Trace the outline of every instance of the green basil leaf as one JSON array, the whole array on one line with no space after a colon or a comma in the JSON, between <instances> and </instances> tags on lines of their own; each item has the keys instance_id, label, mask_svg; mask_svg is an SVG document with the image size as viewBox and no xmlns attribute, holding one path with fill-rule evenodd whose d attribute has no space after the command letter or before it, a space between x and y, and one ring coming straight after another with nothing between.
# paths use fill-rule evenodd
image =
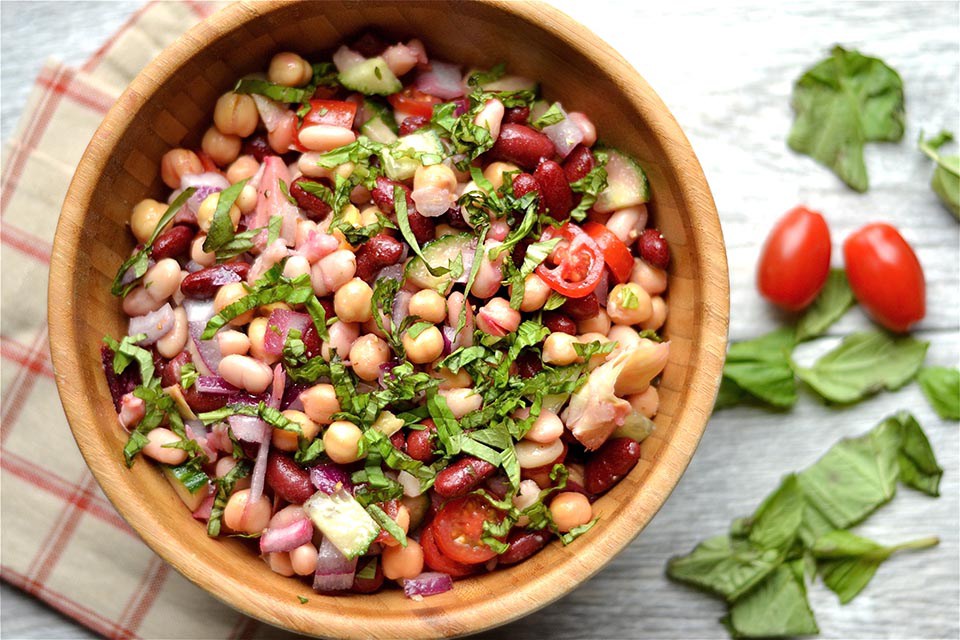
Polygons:
<instances>
[{"instance_id":1,"label":"green basil leaf","mask_svg":"<svg viewBox=\"0 0 960 640\"><path fill-rule=\"evenodd\" d=\"M863 154L864 143L878 141L898 142L903 136L905 118L903 84L899 74L880 59L866 56L856 51L834 46L830 56L806 71L795 83L792 98L796 118L787 143L795 151L808 155L831 170L855 191L865 192L869 185Z\"/></svg>"},{"instance_id":2,"label":"green basil leaf","mask_svg":"<svg viewBox=\"0 0 960 640\"><path fill-rule=\"evenodd\" d=\"M797 537L804 513L805 499L796 475L792 474L785 478L778 489L764 500L749 522L749 541L763 549L775 549L783 553L790 549Z\"/></svg>"},{"instance_id":3,"label":"green basil leaf","mask_svg":"<svg viewBox=\"0 0 960 640\"><path fill-rule=\"evenodd\" d=\"M210 516L208 520L207 533L209 537L217 537L220 533L223 512L230 497L233 493L237 482L251 473L252 468L249 462L245 460L238 460L235 466L222 477L212 479L217 488L213 505Z\"/></svg>"},{"instance_id":4,"label":"green basil leaf","mask_svg":"<svg viewBox=\"0 0 960 640\"><path fill-rule=\"evenodd\" d=\"M302 102L314 92L312 88L308 94L307 89L301 88L290 87L255 78L244 78L239 80L233 89L234 93L245 94L255 94L262 95L273 100L284 103L297 103Z\"/></svg>"},{"instance_id":5,"label":"green basil leaf","mask_svg":"<svg viewBox=\"0 0 960 640\"><path fill-rule=\"evenodd\" d=\"M959 368L935 367L925 367L920 371L918 378L922 391L930 404L939 416L945 419L960 420L960 372Z\"/></svg>"},{"instance_id":6,"label":"green basil leaf","mask_svg":"<svg viewBox=\"0 0 960 640\"><path fill-rule=\"evenodd\" d=\"M230 210L234 205L248 179L244 179L220 192L216 209L211 220L210 226L202 247L205 253L214 252L234 239L235 233L233 222L229 214Z\"/></svg>"},{"instance_id":7,"label":"green basil leaf","mask_svg":"<svg viewBox=\"0 0 960 640\"><path fill-rule=\"evenodd\" d=\"M407 547L407 539L406 534L402 528L387 514L380 507L375 504L370 504L366 506L367 512L377 524L399 542L402 547Z\"/></svg>"},{"instance_id":8,"label":"green basil leaf","mask_svg":"<svg viewBox=\"0 0 960 640\"><path fill-rule=\"evenodd\" d=\"M782 561L782 555L775 550L765 550L746 540L736 540L727 534L707 539L701 543L688 555L671 558L667 566L667 577L716 593L730 602L735 601L755 587L774 571Z\"/></svg>"},{"instance_id":9,"label":"green basil leaf","mask_svg":"<svg viewBox=\"0 0 960 640\"><path fill-rule=\"evenodd\" d=\"M796 383L790 361L790 355L795 343L793 332L784 328L752 340L732 344L729 350L723 372L723 376L730 380L745 392L776 407L791 407L796 403L797 397Z\"/></svg>"},{"instance_id":10,"label":"green basil leaf","mask_svg":"<svg viewBox=\"0 0 960 640\"><path fill-rule=\"evenodd\" d=\"M920 425L912 415L906 412L902 412L896 416L901 426L901 440L898 460L900 469L900 481L904 484L933 497L939 496L939 484L944 470L939 466L932 448Z\"/></svg>"},{"instance_id":11,"label":"green basil leaf","mask_svg":"<svg viewBox=\"0 0 960 640\"><path fill-rule=\"evenodd\" d=\"M717 397L715 401L714 410L718 410L731 407L740 404L751 397L731 379L724 376L721 381Z\"/></svg>"},{"instance_id":12,"label":"green basil leaf","mask_svg":"<svg viewBox=\"0 0 960 640\"><path fill-rule=\"evenodd\" d=\"M956 155L946 156L939 154L939 148L954 138L949 131L942 131L932 139L925 140L921 131L919 143L919 149L934 161L937 165L931 179L931 187L943 203L959 221L960 219L960 156Z\"/></svg>"},{"instance_id":13,"label":"green basil leaf","mask_svg":"<svg viewBox=\"0 0 960 640\"><path fill-rule=\"evenodd\" d=\"M552 292L544 305L543 310L548 311L557 309L567 302L567 298L556 291Z\"/></svg>"},{"instance_id":14,"label":"green basil leaf","mask_svg":"<svg viewBox=\"0 0 960 640\"><path fill-rule=\"evenodd\" d=\"M312 295L305 303L305 307L312 320L317 333L321 340L329 341L329 334L326 323L326 315L325 310L316 295Z\"/></svg>"},{"instance_id":15,"label":"green basil leaf","mask_svg":"<svg viewBox=\"0 0 960 640\"><path fill-rule=\"evenodd\" d=\"M882 389L896 390L911 380L917 373L924 360L929 343L916 340L910 337L893 337L886 333L876 331L851 334L838 347L823 356L810 368L796 367L796 374L822 397L829 401L844 404L855 402Z\"/></svg>"},{"instance_id":16,"label":"green basil leaf","mask_svg":"<svg viewBox=\"0 0 960 640\"><path fill-rule=\"evenodd\" d=\"M199 376L199 372L197 371L195 366L192 362L188 362L180 367L180 384L183 389L188 389L194 384Z\"/></svg>"},{"instance_id":17,"label":"green basil leaf","mask_svg":"<svg viewBox=\"0 0 960 640\"><path fill-rule=\"evenodd\" d=\"M734 638L773 638L812 635L819 633L815 618L807 598L806 589L802 578L793 567L785 564L779 566L762 582L752 591L736 601L730 608L729 615L722 620Z\"/></svg>"},{"instance_id":18,"label":"green basil leaf","mask_svg":"<svg viewBox=\"0 0 960 640\"><path fill-rule=\"evenodd\" d=\"M566 117L559 103L555 102L538 118L534 120L531 124L534 128L539 129L562 122Z\"/></svg>"},{"instance_id":19,"label":"green basil leaf","mask_svg":"<svg viewBox=\"0 0 960 640\"><path fill-rule=\"evenodd\" d=\"M844 315L849 308L854 305L854 297L843 269L832 269L823 288L815 301L807 310L798 323L796 330L796 341L801 342L822 335L826 329Z\"/></svg>"}]
</instances>

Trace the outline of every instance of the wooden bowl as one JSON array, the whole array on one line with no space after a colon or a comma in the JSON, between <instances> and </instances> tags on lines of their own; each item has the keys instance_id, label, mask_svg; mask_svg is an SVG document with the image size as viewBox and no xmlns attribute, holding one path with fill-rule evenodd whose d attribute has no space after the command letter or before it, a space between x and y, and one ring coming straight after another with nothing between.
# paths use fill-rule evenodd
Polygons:
<instances>
[{"instance_id":1,"label":"wooden bowl","mask_svg":"<svg viewBox=\"0 0 960 640\"><path fill-rule=\"evenodd\" d=\"M143 71L113 107L87 149L68 192L56 234L49 287L50 340L58 388L76 440L92 472L115 507L152 549L188 578L233 608L271 624L309 635L422 638L461 635L501 625L549 604L595 574L641 531L665 501L691 459L710 414L720 378L728 321L727 267L718 216L702 170L684 134L661 100L621 56L582 26L549 6L501 1L396 3L367 0L300 3L254 2L233 5L190 30ZM126 470L120 453L127 436L119 427L100 365L99 350L103 335L124 335L126 324L118 300L109 294L111 278L133 246L127 223L132 206L144 197L162 198L166 192L159 175L160 156L171 147L196 145L210 121L215 100L243 74L264 69L272 53L286 48L308 54L324 50L372 25L394 37L420 37L436 57L485 68L504 60L510 71L541 80L545 96L591 116L603 138L637 156L648 173L654 194L652 211L673 252L669 284L670 315L665 331L671 342L670 360L662 377L657 431L643 443L643 459L628 477L595 504L602 518L590 533L566 548L555 542L527 562L457 583L452 591L416 603L394 588L374 595L321 596L300 581L273 574L247 546L233 539L212 540L190 515L154 466L142 461Z\"/></svg>"}]
</instances>

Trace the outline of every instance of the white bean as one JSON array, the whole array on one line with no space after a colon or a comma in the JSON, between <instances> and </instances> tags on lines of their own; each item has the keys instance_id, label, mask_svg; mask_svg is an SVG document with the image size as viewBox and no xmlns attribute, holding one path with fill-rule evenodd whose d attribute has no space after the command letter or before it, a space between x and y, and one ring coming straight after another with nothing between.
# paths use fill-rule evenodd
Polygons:
<instances>
[{"instance_id":1,"label":"white bean","mask_svg":"<svg viewBox=\"0 0 960 640\"><path fill-rule=\"evenodd\" d=\"M497 139L499 135L503 118L505 114L505 108L503 103L497 99L491 99L483 106L474 119L474 124L483 127L489 131L493 140Z\"/></svg>"},{"instance_id":2,"label":"white bean","mask_svg":"<svg viewBox=\"0 0 960 640\"><path fill-rule=\"evenodd\" d=\"M180 437L170 430L165 428L160 427L152 430L147 434L148 442L142 450L143 454L161 463L171 465L178 465L183 463L187 457L187 452L182 449L163 447L166 445L181 441Z\"/></svg>"},{"instance_id":3,"label":"white bean","mask_svg":"<svg viewBox=\"0 0 960 640\"><path fill-rule=\"evenodd\" d=\"M524 439L534 442L544 444L549 444L560 438L564 430L564 424L556 413L547 409L543 409L531 427L529 431L525 434Z\"/></svg>"},{"instance_id":4,"label":"white bean","mask_svg":"<svg viewBox=\"0 0 960 640\"><path fill-rule=\"evenodd\" d=\"M318 124L305 127L299 131L299 142L310 151L325 152L351 143L356 140L356 134L350 129L338 126Z\"/></svg>"},{"instance_id":5,"label":"white bean","mask_svg":"<svg viewBox=\"0 0 960 640\"><path fill-rule=\"evenodd\" d=\"M455 418L459 419L468 414L481 408L483 401L482 397L471 388L457 388L448 390L440 390L439 394L445 398L447 404Z\"/></svg>"},{"instance_id":6,"label":"white bean","mask_svg":"<svg viewBox=\"0 0 960 640\"><path fill-rule=\"evenodd\" d=\"M634 260L634 266L630 277L630 281L639 285L651 296L662 294L667 288L667 276L666 271L656 268L641 259L638 258Z\"/></svg>"},{"instance_id":7,"label":"white bean","mask_svg":"<svg viewBox=\"0 0 960 640\"><path fill-rule=\"evenodd\" d=\"M170 331L164 336L159 339L156 344L158 352L165 358L171 359L178 355L183 349L186 344L188 336L188 325L186 312L183 307L176 307L173 312L174 314L174 324Z\"/></svg>"},{"instance_id":8,"label":"white bean","mask_svg":"<svg viewBox=\"0 0 960 640\"><path fill-rule=\"evenodd\" d=\"M334 292L353 278L356 272L356 255L348 249L340 249L326 256L313 265L311 273L311 279L315 294L322 297Z\"/></svg>"},{"instance_id":9,"label":"white bean","mask_svg":"<svg viewBox=\"0 0 960 640\"><path fill-rule=\"evenodd\" d=\"M559 438L551 442L546 444L525 440L518 443L515 448L518 462L520 467L524 469L528 469L540 467L547 465L559 458L563 451L563 443Z\"/></svg>"},{"instance_id":10,"label":"white bean","mask_svg":"<svg viewBox=\"0 0 960 640\"><path fill-rule=\"evenodd\" d=\"M222 356L231 355L245 355L249 352L251 345L251 341L249 337L242 332L234 330L227 330L217 333L217 338Z\"/></svg>"},{"instance_id":11,"label":"white bean","mask_svg":"<svg viewBox=\"0 0 960 640\"><path fill-rule=\"evenodd\" d=\"M156 310L163 304L163 300L158 300L151 296L143 286L136 286L123 300L122 307L124 312L130 317L141 316Z\"/></svg>"},{"instance_id":12,"label":"white bean","mask_svg":"<svg viewBox=\"0 0 960 640\"><path fill-rule=\"evenodd\" d=\"M354 323L349 323L338 321L329 327L328 330L330 340L322 343L321 354L324 359L328 361L331 359L333 349L342 358L348 357L351 348L353 344L359 337L359 325Z\"/></svg>"},{"instance_id":13,"label":"white bean","mask_svg":"<svg viewBox=\"0 0 960 640\"><path fill-rule=\"evenodd\" d=\"M651 298L652 310L652 314L646 321L639 323L642 330L658 331L664 324L667 316L667 305L661 296L654 296Z\"/></svg>"},{"instance_id":14,"label":"white bean","mask_svg":"<svg viewBox=\"0 0 960 640\"><path fill-rule=\"evenodd\" d=\"M304 257L300 255L293 255L289 257L284 265L283 276L288 278L293 279L299 276L311 273L311 266L308 260Z\"/></svg>"},{"instance_id":15,"label":"white bean","mask_svg":"<svg viewBox=\"0 0 960 640\"><path fill-rule=\"evenodd\" d=\"M168 298L179 288L181 272L179 264L174 258L165 258L158 262L145 273L143 281L147 293L156 300L163 302Z\"/></svg>"},{"instance_id":16,"label":"white bean","mask_svg":"<svg viewBox=\"0 0 960 640\"><path fill-rule=\"evenodd\" d=\"M269 387L273 379L273 373L269 366L248 356L232 354L222 358L218 368L218 373L229 383L239 388L245 389L251 393L256 394L263 392Z\"/></svg>"}]
</instances>

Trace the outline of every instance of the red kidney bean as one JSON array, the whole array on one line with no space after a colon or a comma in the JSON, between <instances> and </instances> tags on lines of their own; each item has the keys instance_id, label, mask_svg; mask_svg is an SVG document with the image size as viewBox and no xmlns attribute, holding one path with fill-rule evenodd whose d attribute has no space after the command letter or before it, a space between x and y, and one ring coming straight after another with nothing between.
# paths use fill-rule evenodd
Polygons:
<instances>
[{"instance_id":1,"label":"red kidney bean","mask_svg":"<svg viewBox=\"0 0 960 640\"><path fill-rule=\"evenodd\" d=\"M179 383L181 379L181 367L193 361L190 355L186 350L182 352L167 362L161 370L161 383L163 387L168 387Z\"/></svg>"},{"instance_id":2,"label":"red kidney bean","mask_svg":"<svg viewBox=\"0 0 960 640\"><path fill-rule=\"evenodd\" d=\"M134 366L129 366L120 374L116 374L113 367L114 351L104 344L100 346L101 356L101 360L109 390L115 406L116 411L120 411L121 400L124 395L134 390L138 385L140 381L140 377L139 370Z\"/></svg>"},{"instance_id":3,"label":"red kidney bean","mask_svg":"<svg viewBox=\"0 0 960 640\"><path fill-rule=\"evenodd\" d=\"M567 220L573 207L573 193L569 185L566 174L559 164L551 160L544 160L537 168L533 174L540 186L541 198L549 215L559 221Z\"/></svg>"},{"instance_id":4,"label":"red kidney bean","mask_svg":"<svg viewBox=\"0 0 960 640\"><path fill-rule=\"evenodd\" d=\"M433 451L436 428L434 421L427 418L422 424L427 428L420 430L410 430L406 437L405 450L407 454L414 459L428 464L433 462L437 458Z\"/></svg>"},{"instance_id":5,"label":"red kidney bean","mask_svg":"<svg viewBox=\"0 0 960 640\"><path fill-rule=\"evenodd\" d=\"M531 530L520 528L514 528L507 539L508 549L498 556L498 565L509 565L518 563L532 556L544 548L549 542L552 536L551 532L547 529Z\"/></svg>"},{"instance_id":6,"label":"red kidney bean","mask_svg":"<svg viewBox=\"0 0 960 640\"><path fill-rule=\"evenodd\" d=\"M305 348L304 355L308 358L312 358L321 355L322 341L319 336L314 325L311 323L305 329L301 337ZM334 315L332 310L327 312L326 317L330 317Z\"/></svg>"},{"instance_id":7,"label":"red kidney bean","mask_svg":"<svg viewBox=\"0 0 960 640\"><path fill-rule=\"evenodd\" d=\"M584 481L585 488L589 493L598 494L603 493L609 489L632 470L639 460L641 455L641 444L630 438L616 438L607 441L595 452L588 459L585 466Z\"/></svg>"},{"instance_id":8,"label":"red kidney bean","mask_svg":"<svg viewBox=\"0 0 960 640\"><path fill-rule=\"evenodd\" d=\"M358 570L355 576L351 591L357 593L372 593L381 589L384 582L384 578L382 566L382 561L378 558L372 558L367 562L375 562L376 566L375 573L373 578L365 578L359 577L360 570ZM362 569L364 567L358 566L358 569Z\"/></svg>"},{"instance_id":9,"label":"red kidney bean","mask_svg":"<svg viewBox=\"0 0 960 640\"><path fill-rule=\"evenodd\" d=\"M542 197L542 193L540 185L536 178L532 175L528 173L519 173L513 177L512 187L515 197L519 198L531 192L536 192L541 199L540 207L543 208Z\"/></svg>"},{"instance_id":10,"label":"red kidney bean","mask_svg":"<svg viewBox=\"0 0 960 640\"><path fill-rule=\"evenodd\" d=\"M486 155L492 160L500 160L514 163L523 168L529 170L535 169L542 158L551 159L556 153L554 144L546 135L525 125L513 123L507 123L502 125L499 137L490 150Z\"/></svg>"},{"instance_id":11,"label":"red kidney bean","mask_svg":"<svg viewBox=\"0 0 960 640\"><path fill-rule=\"evenodd\" d=\"M232 397L222 394L200 393L193 384L190 388L182 390L184 398L189 407L196 413L201 413L209 411L213 411L225 407Z\"/></svg>"},{"instance_id":12,"label":"red kidney bean","mask_svg":"<svg viewBox=\"0 0 960 640\"><path fill-rule=\"evenodd\" d=\"M569 316L576 321L581 321L590 319L596 317L599 313L599 302L595 293L591 293L581 298L568 298L566 302L560 307L561 311Z\"/></svg>"},{"instance_id":13,"label":"red kidney bean","mask_svg":"<svg viewBox=\"0 0 960 640\"><path fill-rule=\"evenodd\" d=\"M382 233L375 236L359 247L356 253L356 276L370 283L381 269L399 262L403 252L403 246L400 241L386 234Z\"/></svg>"},{"instance_id":14,"label":"red kidney bean","mask_svg":"<svg viewBox=\"0 0 960 640\"><path fill-rule=\"evenodd\" d=\"M389 439L392 445L399 450L403 451L404 449L406 440L402 430L401 430L394 433Z\"/></svg>"},{"instance_id":15,"label":"red kidney bean","mask_svg":"<svg viewBox=\"0 0 960 640\"><path fill-rule=\"evenodd\" d=\"M310 480L309 473L300 467L290 458L284 455L271 452L268 457L265 480L267 485L272 488L279 497L293 504L302 504L314 494L315 490Z\"/></svg>"},{"instance_id":16,"label":"red kidney bean","mask_svg":"<svg viewBox=\"0 0 960 640\"><path fill-rule=\"evenodd\" d=\"M528 121L530 112L530 108L526 106L521 106L506 108L502 123L509 123L526 125Z\"/></svg>"},{"instance_id":17,"label":"red kidney bean","mask_svg":"<svg viewBox=\"0 0 960 640\"><path fill-rule=\"evenodd\" d=\"M563 169L568 181L572 183L583 178L596 166L596 160L594 155L590 149L581 144L575 147L567 157L563 164Z\"/></svg>"},{"instance_id":18,"label":"red kidney bean","mask_svg":"<svg viewBox=\"0 0 960 640\"><path fill-rule=\"evenodd\" d=\"M544 312L542 320L544 325L552 332L566 333L572 335L577 335L577 326L573 319L569 316L563 313L556 311L549 311Z\"/></svg>"},{"instance_id":19,"label":"red kidney bean","mask_svg":"<svg viewBox=\"0 0 960 640\"><path fill-rule=\"evenodd\" d=\"M670 261L670 254L669 247L666 240L658 230L654 229L645 229L641 234L637 241L639 250L642 258L651 265L659 269L666 269Z\"/></svg>"},{"instance_id":20,"label":"red kidney bean","mask_svg":"<svg viewBox=\"0 0 960 640\"><path fill-rule=\"evenodd\" d=\"M523 378L531 378L542 370L542 363L540 359L536 354L529 352L523 352L518 357L516 361L517 369L517 373Z\"/></svg>"},{"instance_id":21,"label":"red kidney bean","mask_svg":"<svg viewBox=\"0 0 960 640\"><path fill-rule=\"evenodd\" d=\"M467 230L471 228L465 219L461 210L457 205L447 211L445 215L449 225L456 229Z\"/></svg>"},{"instance_id":22,"label":"red kidney bean","mask_svg":"<svg viewBox=\"0 0 960 640\"><path fill-rule=\"evenodd\" d=\"M494 473L496 467L488 462L471 456L466 456L454 462L438 474L435 480L433 488L438 495L448 499L464 495L475 488L482 481Z\"/></svg>"},{"instance_id":23,"label":"red kidney bean","mask_svg":"<svg viewBox=\"0 0 960 640\"><path fill-rule=\"evenodd\" d=\"M159 235L155 241L151 249L151 257L157 261L168 258L174 258L186 253L190 248L191 243L195 235L193 229L184 225L176 225Z\"/></svg>"},{"instance_id":24,"label":"red kidney bean","mask_svg":"<svg viewBox=\"0 0 960 640\"><path fill-rule=\"evenodd\" d=\"M428 117L417 115L407 117L399 124L399 136L405 136L429 125L430 123L430 118Z\"/></svg>"},{"instance_id":25,"label":"red kidney bean","mask_svg":"<svg viewBox=\"0 0 960 640\"><path fill-rule=\"evenodd\" d=\"M305 213L308 218L312 220L320 220L326 217L332 209L329 204L325 202L319 197L305 190L302 184L305 182L318 182L304 176L300 176L291 183L289 190L290 195L296 200L298 205Z\"/></svg>"},{"instance_id":26,"label":"red kidney bean","mask_svg":"<svg viewBox=\"0 0 960 640\"><path fill-rule=\"evenodd\" d=\"M250 265L240 262L235 262L207 268L188 275L181 283L180 289L185 296L197 299L204 299L213 297L221 286L230 283L239 282L245 279L249 271Z\"/></svg>"},{"instance_id":27,"label":"red kidney bean","mask_svg":"<svg viewBox=\"0 0 960 640\"><path fill-rule=\"evenodd\" d=\"M371 193L372 199L380 211L395 221L394 191L397 186L401 187L405 194L409 221L411 229L419 244L423 245L434 238L434 221L416 212L415 204L412 198L410 188L399 182L381 176L376 179L375 186Z\"/></svg>"},{"instance_id":28,"label":"red kidney bean","mask_svg":"<svg viewBox=\"0 0 960 640\"><path fill-rule=\"evenodd\" d=\"M241 155L252 155L258 162L262 163L267 156L276 155L270 146L267 136L265 134L259 133L244 139L241 149Z\"/></svg>"}]
</instances>

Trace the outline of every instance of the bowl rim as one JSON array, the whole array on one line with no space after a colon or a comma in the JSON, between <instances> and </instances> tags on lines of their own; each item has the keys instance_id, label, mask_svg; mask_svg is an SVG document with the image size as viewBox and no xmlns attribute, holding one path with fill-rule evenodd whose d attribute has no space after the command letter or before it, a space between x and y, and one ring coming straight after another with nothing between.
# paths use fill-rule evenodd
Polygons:
<instances>
[{"instance_id":1,"label":"bowl rim","mask_svg":"<svg viewBox=\"0 0 960 640\"><path fill-rule=\"evenodd\" d=\"M559 599L598 572L640 533L665 502L688 465L707 425L720 379L727 338L729 306L728 269L719 218L709 186L691 145L670 111L639 73L612 47L574 19L545 3L502 0L475 0L545 31L601 67L612 65L632 108L643 111L660 137L672 140L662 148L672 164L689 168L677 181L683 207L698 212L695 235L701 253L722 259L700 260L696 277L712 283L703 300L701 350L692 354L688 385L705 389L696 402L683 407L686 421L678 425L669 446L662 449L644 482L647 505L642 509L623 509L619 526L610 530L603 542L578 548L578 562L569 562L562 580L552 579L551 572L530 578L509 607L497 606L497 599L485 599L457 612L419 611L412 617L364 620L364 632L376 637L424 637L427 625L437 634L453 627L463 633L474 633L514 621ZM118 507L119 491L112 481L125 470L114 464L104 464L97 447L79 434L96 419L89 402L74 402L68 393L69 381L83 374L79 357L70 347L78 343L76 324L64 320L72 314L74 263L80 252L78 226L90 203L98 177L108 163L112 149L124 133L129 112L135 113L149 101L155 91L201 50L209 37L264 17L290 3L284 0L239 1L208 17L177 39L138 74L107 114L84 153L66 195L56 230L48 288L48 320L52 360L58 390L72 433L90 470L115 508L149 547L189 580L237 611L272 625L289 629L302 618L277 613L300 605L277 601L263 607L237 597L227 581L189 561L193 554L180 542L148 535L152 516L145 513L123 513ZM336 615L323 619L323 635L348 638L356 632L356 621L352 616ZM318 629L297 628L300 633L319 633ZM410 602L411 611L423 603ZM578 44L588 39L590 48Z\"/></svg>"}]
</instances>

